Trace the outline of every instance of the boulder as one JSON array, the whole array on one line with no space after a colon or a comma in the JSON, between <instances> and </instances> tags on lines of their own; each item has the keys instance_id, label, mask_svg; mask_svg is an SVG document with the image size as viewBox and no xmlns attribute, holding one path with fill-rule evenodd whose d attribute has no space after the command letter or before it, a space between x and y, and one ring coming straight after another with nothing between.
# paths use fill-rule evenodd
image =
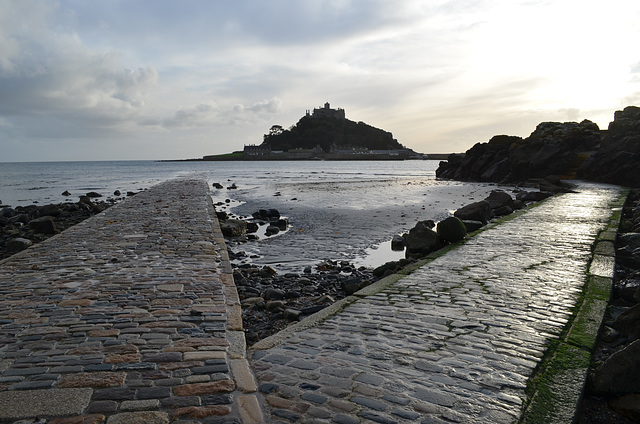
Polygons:
<instances>
[{"instance_id":1,"label":"boulder","mask_svg":"<svg viewBox=\"0 0 640 424\"><path fill-rule=\"evenodd\" d=\"M278 226L274 225L270 225L266 228L265 233L265 234L267 237L278 234L280 232L280 228Z\"/></svg>"},{"instance_id":2,"label":"boulder","mask_svg":"<svg viewBox=\"0 0 640 424\"><path fill-rule=\"evenodd\" d=\"M222 184L218 183L213 183L212 186L217 189L222 189L224 188Z\"/></svg>"},{"instance_id":3,"label":"boulder","mask_svg":"<svg viewBox=\"0 0 640 424\"><path fill-rule=\"evenodd\" d=\"M279 230L284 231L287 229L288 225L289 224L287 219L286 219L280 218L282 219L278 219L274 224Z\"/></svg>"},{"instance_id":4,"label":"boulder","mask_svg":"<svg viewBox=\"0 0 640 424\"><path fill-rule=\"evenodd\" d=\"M444 220L438 223L437 228L437 233L439 237L448 242L454 243L462 240L466 236L467 232L465 225L459 218L455 217L449 217Z\"/></svg>"},{"instance_id":5,"label":"boulder","mask_svg":"<svg viewBox=\"0 0 640 424\"><path fill-rule=\"evenodd\" d=\"M33 220L29 221L28 226L36 232L44 234L56 234L56 228L55 223L52 216L44 216L43 217L37 218Z\"/></svg>"},{"instance_id":6,"label":"boulder","mask_svg":"<svg viewBox=\"0 0 640 424\"><path fill-rule=\"evenodd\" d=\"M275 221L279 220L281 216L278 210L276 209L260 209L252 214L252 216L256 219L260 219L264 220Z\"/></svg>"},{"instance_id":7,"label":"boulder","mask_svg":"<svg viewBox=\"0 0 640 424\"><path fill-rule=\"evenodd\" d=\"M634 249L640 248L640 233L626 233L619 236L618 241L619 246L624 247L629 247L631 251L636 250Z\"/></svg>"},{"instance_id":8,"label":"boulder","mask_svg":"<svg viewBox=\"0 0 640 424\"><path fill-rule=\"evenodd\" d=\"M23 238L13 238L7 242L6 247L10 252L18 252L27 248L33 244L34 243L30 240Z\"/></svg>"},{"instance_id":9,"label":"boulder","mask_svg":"<svg viewBox=\"0 0 640 424\"><path fill-rule=\"evenodd\" d=\"M485 200L489 203L492 210L494 210L506 206L510 207L512 210L515 208L514 199L507 193L501 190L493 190L490 194Z\"/></svg>"},{"instance_id":10,"label":"boulder","mask_svg":"<svg viewBox=\"0 0 640 424\"><path fill-rule=\"evenodd\" d=\"M468 220L462 220L468 233L470 233L478 230L484 226L485 225L484 223L480 221Z\"/></svg>"},{"instance_id":11,"label":"boulder","mask_svg":"<svg viewBox=\"0 0 640 424\"><path fill-rule=\"evenodd\" d=\"M13 216L15 212L15 211L13 208L9 207L2 207L4 208L0 209L0 217L4 217L9 218Z\"/></svg>"},{"instance_id":12,"label":"boulder","mask_svg":"<svg viewBox=\"0 0 640 424\"><path fill-rule=\"evenodd\" d=\"M612 324L612 327L620 332L625 337L629 340L635 340L640 338L640 304L637 304L620 314Z\"/></svg>"},{"instance_id":13,"label":"boulder","mask_svg":"<svg viewBox=\"0 0 640 424\"><path fill-rule=\"evenodd\" d=\"M257 232L259 228L259 226L257 223L251 222L247 222L247 228L246 230L248 234L252 234Z\"/></svg>"},{"instance_id":14,"label":"boulder","mask_svg":"<svg viewBox=\"0 0 640 424\"><path fill-rule=\"evenodd\" d=\"M396 235L392 238L391 243L391 247L392 251L400 251L404 250L404 238L400 235Z\"/></svg>"},{"instance_id":15,"label":"boulder","mask_svg":"<svg viewBox=\"0 0 640 424\"><path fill-rule=\"evenodd\" d=\"M113 193L114 196L121 196L121 191L119 190L115 190Z\"/></svg>"},{"instance_id":16,"label":"boulder","mask_svg":"<svg viewBox=\"0 0 640 424\"><path fill-rule=\"evenodd\" d=\"M80 196L79 199L79 203L82 204L86 205L93 206L93 202L92 204L91 199L89 196Z\"/></svg>"},{"instance_id":17,"label":"boulder","mask_svg":"<svg viewBox=\"0 0 640 424\"><path fill-rule=\"evenodd\" d=\"M51 204L49 205L42 206L38 208L38 211L41 216L57 216L61 215L62 211L60 209L58 205Z\"/></svg>"},{"instance_id":18,"label":"boulder","mask_svg":"<svg viewBox=\"0 0 640 424\"><path fill-rule=\"evenodd\" d=\"M494 215L500 217L508 215L512 213L513 213L513 209L511 207L507 206L503 206L492 210L494 214Z\"/></svg>"},{"instance_id":19,"label":"boulder","mask_svg":"<svg viewBox=\"0 0 640 424\"><path fill-rule=\"evenodd\" d=\"M65 190L61 195L66 196L71 196L71 193L69 191Z\"/></svg>"},{"instance_id":20,"label":"boulder","mask_svg":"<svg viewBox=\"0 0 640 424\"><path fill-rule=\"evenodd\" d=\"M634 422L640 422L640 394L631 394L619 397L609 402L609 406L614 410L620 414L630 419Z\"/></svg>"},{"instance_id":21,"label":"boulder","mask_svg":"<svg viewBox=\"0 0 640 424\"><path fill-rule=\"evenodd\" d=\"M427 254L439 249L442 245L440 238L436 232L431 229L432 227L430 221L419 221L408 233L405 238L406 254Z\"/></svg>"},{"instance_id":22,"label":"boulder","mask_svg":"<svg viewBox=\"0 0 640 424\"><path fill-rule=\"evenodd\" d=\"M285 299L285 293L283 290L271 288L268 288L263 292L262 297L266 300L280 300Z\"/></svg>"},{"instance_id":23,"label":"boulder","mask_svg":"<svg viewBox=\"0 0 640 424\"><path fill-rule=\"evenodd\" d=\"M247 225L245 221L233 219L228 220L220 223L220 227L222 232L225 237L240 237L246 235Z\"/></svg>"},{"instance_id":24,"label":"boulder","mask_svg":"<svg viewBox=\"0 0 640 424\"><path fill-rule=\"evenodd\" d=\"M492 211L490 203L485 200L473 203L465 206L457 210L453 215L461 220L466 220L479 221L485 224L492 218Z\"/></svg>"},{"instance_id":25,"label":"boulder","mask_svg":"<svg viewBox=\"0 0 640 424\"><path fill-rule=\"evenodd\" d=\"M103 196L99 193L95 192L89 192L85 194L87 195L86 196L90 198L99 198Z\"/></svg>"},{"instance_id":26,"label":"boulder","mask_svg":"<svg viewBox=\"0 0 640 424\"><path fill-rule=\"evenodd\" d=\"M613 354L600 365L590 377L590 383L592 391L595 395L622 394L629 393L640 393L640 361L637 360L640 356L640 340L636 340L621 350Z\"/></svg>"}]
</instances>

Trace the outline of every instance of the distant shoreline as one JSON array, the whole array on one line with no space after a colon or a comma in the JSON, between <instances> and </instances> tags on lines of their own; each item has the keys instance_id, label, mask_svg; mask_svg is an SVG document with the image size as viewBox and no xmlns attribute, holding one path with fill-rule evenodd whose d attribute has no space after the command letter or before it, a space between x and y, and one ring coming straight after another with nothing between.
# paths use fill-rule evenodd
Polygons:
<instances>
[{"instance_id":1,"label":"distant shoreline","mask_svg":"<svg viewBox=\"0 0 640 424\"><path fill-rule=\"evenodd\" d=\"M241 154L233 154L211 155L200 158L182 159L174 159L160 160L157 162L188 162L211 161L306 161L394 161L417 160L447 160L449 153L423 154L424 158L408 157L397 157L386 155L324 155L320 157L306 157L302 158L290 157L277 157L276 155L254 156L248 156Z\"/></svg>"}]
</instances>

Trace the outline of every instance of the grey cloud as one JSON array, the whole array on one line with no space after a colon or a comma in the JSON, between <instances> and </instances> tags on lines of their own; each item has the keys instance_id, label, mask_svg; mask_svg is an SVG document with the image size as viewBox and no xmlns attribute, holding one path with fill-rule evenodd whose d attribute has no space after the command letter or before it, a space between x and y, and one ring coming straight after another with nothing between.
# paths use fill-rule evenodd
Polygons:
<instances>
[{"instance_id":1,"label":"grey cloud","mask_svg":"<svg viewBox=\"0 0 640 424\"><path fill-rule=\"evenodd\" d=\"M192 107L181 108L174 112L172 116L161 121L162 126L169 128L183 127L200 126L210 124L217 115L218 109L214 104L208 104L202 103Z\"/></svg>"}]
</instances>

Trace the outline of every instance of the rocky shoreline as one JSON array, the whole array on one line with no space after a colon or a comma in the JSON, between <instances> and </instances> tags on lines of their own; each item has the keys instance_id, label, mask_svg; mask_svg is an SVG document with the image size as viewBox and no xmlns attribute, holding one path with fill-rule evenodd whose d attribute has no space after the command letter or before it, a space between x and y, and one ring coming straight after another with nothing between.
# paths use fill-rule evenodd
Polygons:
<instances>
[{"instance_id":1,"label":"rocky shoreline","mask_svg":"<svg viewBox=\"0 0 640 424\"><path fill-rule=\"evenodd\" d=\"M111 197L105 200L97 200L103 196L93 191L80 197L79 201L74 203L70 202L57 204L20 206L13 207L0 204L0 260L8 257L27 248L33 244L38 243L94 215L103 211L123 198L115 198Z\"/></svg>"}]
</instances>

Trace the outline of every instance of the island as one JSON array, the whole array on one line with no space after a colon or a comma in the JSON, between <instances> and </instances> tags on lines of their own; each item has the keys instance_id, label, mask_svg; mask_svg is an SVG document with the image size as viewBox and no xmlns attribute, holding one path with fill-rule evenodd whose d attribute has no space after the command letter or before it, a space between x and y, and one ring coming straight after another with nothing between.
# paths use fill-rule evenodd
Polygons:
<instances>
[{"instance_id":1,"label":"island","mask_svg":"<svg viewBox=\"0 0 640 424\"><path fill-rule=\"evenodd\" d=\"M207 161L242 160L392 160L427 159L427 155L421 154L403 146L393 137L392 133L369 125L361 121L357 122L347 119L343 108L333 109L327 101L323 107L307 110L304 116L294 125L287 130L280 125L273 125L260 144L245 145L243 150L227 154L203 156L202 160Z\"/></svg>"}]
</instances>

